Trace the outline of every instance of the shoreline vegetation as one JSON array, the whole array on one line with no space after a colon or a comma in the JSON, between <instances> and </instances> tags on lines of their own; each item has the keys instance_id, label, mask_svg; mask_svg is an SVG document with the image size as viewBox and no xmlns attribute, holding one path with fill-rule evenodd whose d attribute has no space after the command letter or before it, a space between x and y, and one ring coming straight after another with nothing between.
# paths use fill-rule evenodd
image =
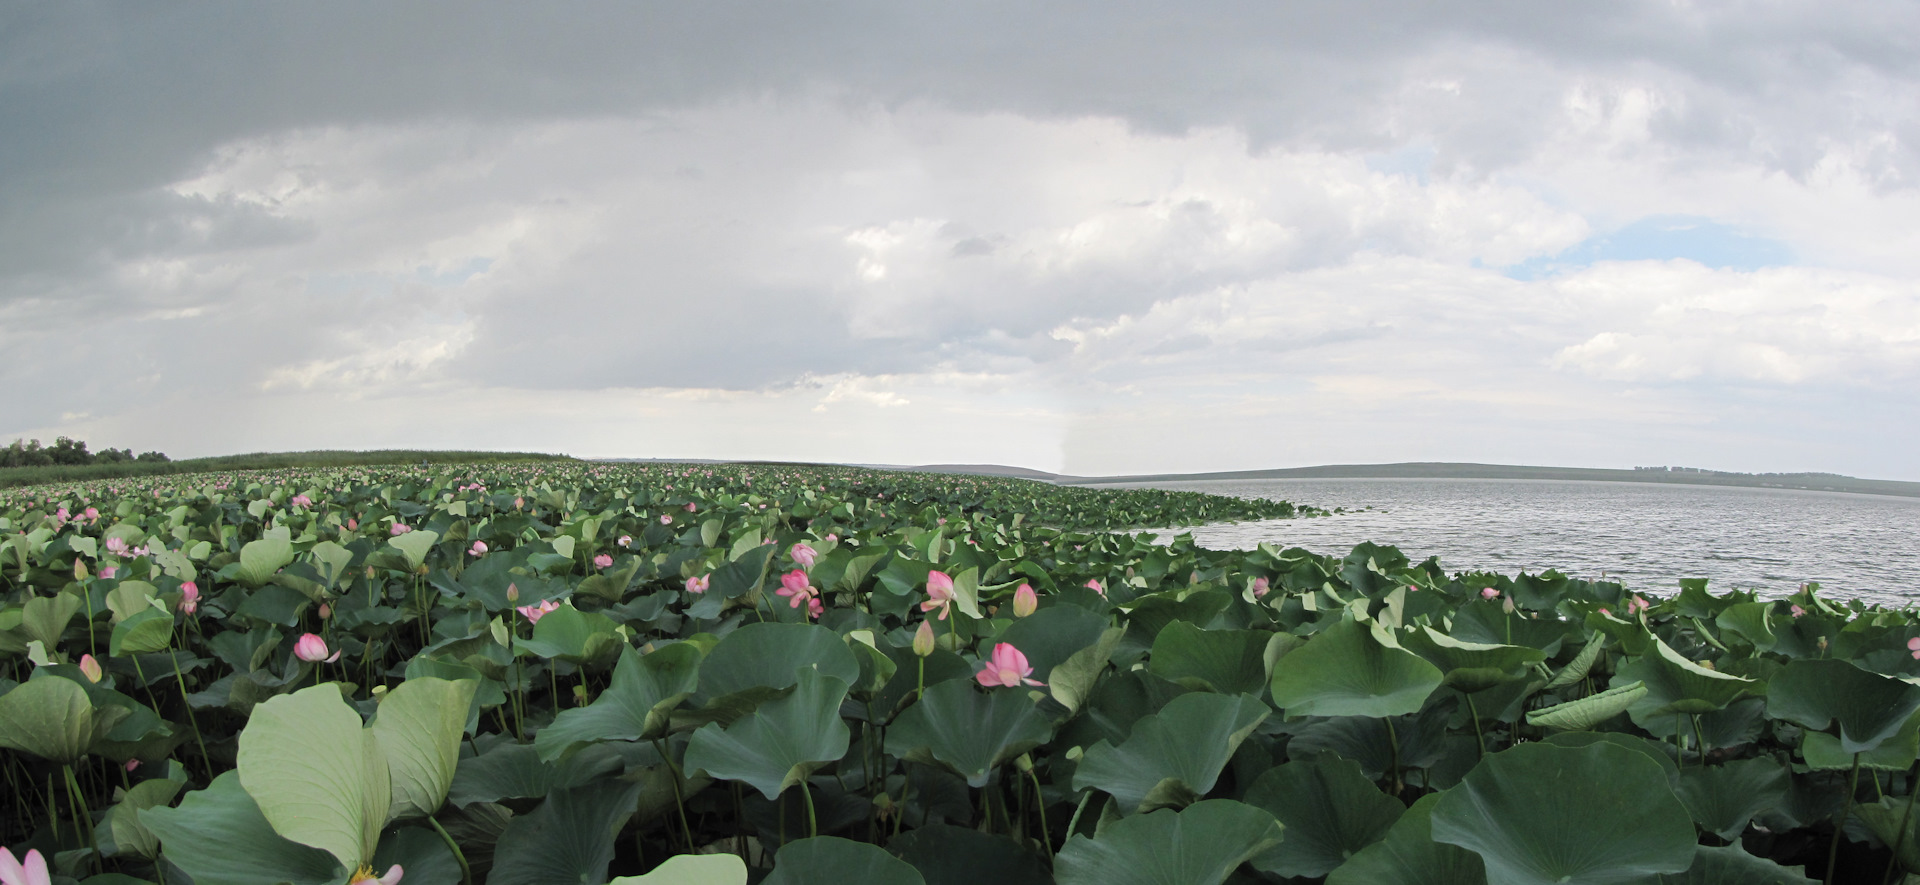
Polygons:
<instances>
[{"instance_id":1,"label":"shoreline vegetation","mask_svg":"<svg viewBox=\"0 0 1920 885\"><path fill-rule=\"evenodd\" d=\"M1814 584L1778 601L1682 579L1671 594L1553 573L1453 572L1374 543L1333 555L1296 548L1215 551L1129 529L1321 514L1307 505L1155 489L1082 487L991 476L778 464L443 461L409 451L404 464L366 465L308 452L309 466L105 479L0 491L0 828L0 847L86 885L390 882L472 885L993 881L1022 885L1210 885L1323 881L1329 885L1486 885L1490 882L1877 883L1920 870L1920 611L1824 598Z\"/></svg>"}]
</instances>

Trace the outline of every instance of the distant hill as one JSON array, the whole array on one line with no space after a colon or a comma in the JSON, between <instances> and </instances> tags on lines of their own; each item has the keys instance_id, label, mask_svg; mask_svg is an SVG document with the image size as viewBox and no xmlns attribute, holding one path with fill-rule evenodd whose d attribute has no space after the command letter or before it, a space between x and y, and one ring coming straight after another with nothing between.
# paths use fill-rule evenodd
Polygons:
<instances>
[{"instance_id":1,"label":"distant hill","mask_svg":"<svg viewBox=\"0 0 1920 885\"><path fill-rule=\"evenodd\" d=\"M1638 468L1634 469L1570 468L1447 462L1407 462L1387 464L1340 465L1184 474L1159 474L1099 477L1060 477L1056 481L1069 484L1253 479L1440 478L1574 480L1774 488L1920 497L1920 482L1865 479L1827 473L1741 473L1691 468Z\"/></svg>"},{"instance_id":2,"label":"distant hill","mask_svg":"<svg viewBox=\"0 0 1920 885\"><path fill-rule=\"evenodd\" d=\"M947 464L945 465L928 465L905 468L895 468L921 472L972 475L1001 476L1031 479L1054 482L1065 479L1082 480L1078 477L1067 477L1057 474L1025 468L1000 465L983 464Z\"/></svg>"}]
</instances>

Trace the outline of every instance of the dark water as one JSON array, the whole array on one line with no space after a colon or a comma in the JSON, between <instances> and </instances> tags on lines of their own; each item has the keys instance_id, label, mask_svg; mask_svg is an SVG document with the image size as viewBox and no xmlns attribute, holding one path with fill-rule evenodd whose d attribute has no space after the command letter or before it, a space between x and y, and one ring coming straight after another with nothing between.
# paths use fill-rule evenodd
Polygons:
<instances>
[{"instance_id":1,"label":"dark water","mask_svg":"<svg viewBox=\"0 0 1920 885\"><path fill-rule=\"evenodd\" d=\"M1620 580L1635 590L1673 591L1679 578L1708 577L1714 590L1757 589L1766 597L1791 593L1804 581L1818 581L1826 594L1902 605L1920 599L1920 499L1787 490L1546 480L1356 479L1348 480L1230 480L1153 484L1158 487L1367 510L1322 518L1213 525L1191 529L1197 543L1213 549L1250 548L1262 541L1340 555L1362 540L1397 546L1416 562L1435 554L1448 570L1541 571L1552 567L1572 576Z\"/></svg>"}]
</instances>

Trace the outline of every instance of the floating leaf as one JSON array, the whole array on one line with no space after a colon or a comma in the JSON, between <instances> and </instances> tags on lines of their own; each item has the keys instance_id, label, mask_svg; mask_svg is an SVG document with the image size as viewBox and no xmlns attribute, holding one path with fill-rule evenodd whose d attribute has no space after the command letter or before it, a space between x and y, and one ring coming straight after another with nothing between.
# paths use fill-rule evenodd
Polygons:
<instances>
[{"instance_id":1,"label":"floating leaf","mask_svg":"<svg viewBox=\"0 0 1920 885\"><path fill-rule=\"evenodd\" d=\"M1660 885L1817 885L1816 881L1805 876L1803 867L1785 867L1770 860L1749 855L1737 844L1721 847L1696 846L1694 863L1685 873L1659 875L1655 881Z\"/></svg>"},{"instance_id":2,"label":"floating leaf","mask_svg":"<svg viewBox=\"0 0 1920 885\"><path fill-rule=\"evenodd\" d=\"M1787 770L1772 756L1762 756L1713 766L1696 766L1681 771L1677 794L1699 826L1725 840L1736 840L1754 815L1772 808L1785 799L1790 785Z\"/></svg>"},{"instance_id":3,"label":"floating leaf","mask_svg":"<svg viewBox=\"0 0 1920 885\"><path fill-rule=\"evenodd\" d=\"M1770 680L1767 694L1769 715L1820 731L1838 722L1841 751L1848 754L1871 750L1898 733L1904 723L1920 706L1920 686L1866 671L1846 661L1829 659L1801 659L1792 661Z\"/></svg>"},{"instance_id":4,"label":"floating leaf","mask_svg":"<svg viewBox=\"0 0 1920 885\"><path fill-rule=\"evenodd\" d=\"M620 877L612 880L607 885L747 885L749 873L745 864L734 854L708 854L704 855L677 855L669 858L646 875ZM708 526L717 524L709 521Z\"/></svg>"},{"instance_id":5,"label":"floating leaf","mask_svg":"<svg viewBox=\"0 0 1920 885\"><path fill-rule=\"evenodd\" d=\"M554 791L531 813L512 817L495 846L493 867L487 878L488 885L576 885L603 882L615 852L617 834L634 811L641 784L619 779L602 779L583 786Z\"/></svg>"},{"instance_id":6,"label":"floating leaf","mask_svg":"<svg viewBox=\"0 0 1920 885\"><path fill-rule=\"evenodd\" d=\"M1154 674L1191 688L1230 694L1257 693L1267 684L1266 649L1276 634L1250 630L1205 630L1187 622L1176 621L1163 628L1156 637L1148 661L1148 668Z\"/></svg>"}]
</instances>

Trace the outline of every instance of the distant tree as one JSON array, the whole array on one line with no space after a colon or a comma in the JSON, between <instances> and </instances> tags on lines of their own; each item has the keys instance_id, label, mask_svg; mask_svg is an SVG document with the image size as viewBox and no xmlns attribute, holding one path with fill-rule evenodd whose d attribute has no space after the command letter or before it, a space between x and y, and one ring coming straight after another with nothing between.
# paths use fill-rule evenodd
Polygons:
<instances>
[{"instance_id":1,"label":"distant tree","mask_svg":"<svg viewBox=\"0 0 1920 885\"><path fill-rule=\"evenodd\" d=\"M142 462L147 462L164 463L170 461L169 457L163 453L156 451L149 451L140 454L135 460Z\"/></svg>"},{"instance_id":2,"label":"distant tree","mask_svg":"<svg viewBox=\"0 0 1920 885\"><path fill-rule=\"evenodd\" d=\"M0 454L0 466L11 467L32 467L49 466L55 463L48 451L43 448L39 440L23 441L17 439Z\"/></svg>"},{"instance_id":3,"label":"distant tree","mask_svg":"<svg viewBox=\"0 0 1920 885\"><path fill-rule=\"evenodd\" d=\"M55 465L84 465L93 463L93 457L89 452L85 441L74 440L68 437L60 436L48 451Z\"/></svg>"}]
</instances>

